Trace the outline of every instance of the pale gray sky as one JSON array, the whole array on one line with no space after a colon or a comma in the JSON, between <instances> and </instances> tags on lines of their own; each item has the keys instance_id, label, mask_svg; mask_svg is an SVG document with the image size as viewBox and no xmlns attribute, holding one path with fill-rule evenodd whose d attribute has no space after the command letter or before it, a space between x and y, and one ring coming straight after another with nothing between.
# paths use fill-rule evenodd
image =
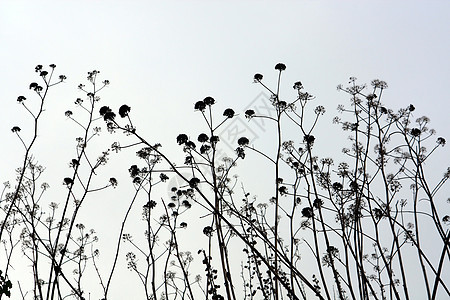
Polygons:
<instances>
[{"instance_id":1,"label":"pale gray sky","mask_svg":"<svg viewBox=\"0 0 450 300\"><path fill-rule=\"evenodd\" d=\"M288 67L285 75L286 95L294 81L301 80L305 86L331 113L344 96L335 92L335 85L346 82L349 76L357 76L363 83L379 77L390 84L389 100L394 108L414 102L418 112L430 116L436 128L446 129L444 111L447 101L442 89L449 84L449 25L447 19L450 5L448 1L231 1L224 2L188 1L102 1L1 1L0 29L3 84L9 89L1 89L1 96L5 106L0 115L3 122L10 124L15 118L13 101L6 101L16 97L33 77L33 65L55 63L58 71L66 74L69 78L63 89L67 101L72 99L69 92L84 78L87 71L95 68L101 70L103 75L111 80L109 103L119 105L126 100L132 107L149 105L145 115L159 124L168 118L162 114L170 109L172 118L182 123L176 115L191 110L191 104L207 95L213 95L223 107L231 106L237 111L257 95L261 88L251 84L254 72L263 73L268 80L275 80L274 64L284 62ZM64 111L70 102L58 101ZM9 124L1 133L9 134Z\"/></svg>"},{"instance_id":2,"label":"pale gray sky","mask_svg":"<svg viewBox=\"0 0 450 300\"><path fill-rule=\"evenodd\" d=\"M175 135L199 124L199 116L193 112L193 104L209 95L218 100L217 113L230 106L239 113L263 90L252 82L254 72L264 74L267 83L275 84L276 76L273 66L280 61L288 65L283 80L285 97L294 97L291 87L293 82L301 80L308 91L316 96L316 103L326 106L328 112L323 119L322 135L333 135L331 121L338 103L348 103L347 96L336 91L336 85L347 82L349 76L357 76L362 84L376 78L388 81L389 87L384 98L387 105L393 108L400 108L412 103L416 106L417 117L427 114L438 134L448 138L448 121L449 97L446 89L450 84L450 42L450 1L125 1L4 1L0 1L0 47L1 85L0 136L5 145L1 150L0 181L12 180L12 170L20 164L21 146L9 130L15 125L21 126L26 137L26 113L15 103L18 95L29 93L28 83L35 80L34 65L56 63L58 72L67 75L68 79L64 85L57 87L50 98L42 138L45 142L38 146L36 156L51 170L64 173L66 166L58 167L73 154L71 124L65 120L64 111L74 108L73 101L80 96L75 87L85 80L86 71L97 69L112 84L103 94L104 104L116 108L125 103L130 105L138 127L146 131L148 136L170 147L175 145ZM449 162L448 149L443 149L436 164L436 173L443 174ZM261 138L260 145L270 144Z\"/></svg>"}]
</instances>

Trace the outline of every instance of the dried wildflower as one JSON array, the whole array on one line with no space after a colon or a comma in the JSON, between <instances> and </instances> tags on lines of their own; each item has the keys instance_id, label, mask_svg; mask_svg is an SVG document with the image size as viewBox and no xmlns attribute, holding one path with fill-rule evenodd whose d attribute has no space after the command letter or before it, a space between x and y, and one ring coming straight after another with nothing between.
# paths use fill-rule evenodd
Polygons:
<instances>
[{"instance_id":1,"label":"dried wildflower","mask_svg":"<svg viewBox=\"0 0 450 300\"><path fill-rule=\"evenodd\" d=\"M238 145L243 146L247 146L249 143L249 139L245 137L242 137L238 139Z\"/></svg>"},{"instance_id":2,"label":"dried wildflower","mask_svg":"<svg viewBox=\"0 0 450 300\"><path fill-rule=\"evenodd\" d=\"M281 186L281 188L280 186L278 190L280 194L280 195L284 195L288 193L287 187L285 186Z\"/></svg>"},{"instance_id":3,"label":"dried wildflower","mask_svg":"<svg viewBox=\"0 0 450 300\"><path fill-rule=\"evenodd\" d=\"M323 201L322 200L317 198L318 199L315 199L313 203L313 207L317 209L321 207L323 205Z\"/></svg>"},{"instance_id":4,"label":"dried wildflower","mask_svg":"<svg viewBox=\"0 0 450 300\"><path fill-rule=\"evenodd\" d=\"M333 189L337 191L339 191L343 189L343 187L341 183L337 182L336 182L332 184Z\"/></svg>"},{"instance_id":5,"label":"dried wildflower","mask_svg":"<svg viewBox=\"0 0 450 300\"><path fill-rule=\"evenodd\" d=\"M315 138L313 135L305 135L303 141L304 139L304 141L307 145L312 146L314 144Z\"/></svg>"},{"instance_id":6,"label":"dried wildflower","mask_svg":"<svg viewBox=\"0 0 450 300\"><path fill-rule=\"evenodd\" d=\"M204 104L210 106L214 104L215 103L215 99L209 96L207 97L203 100Z\"/></svg>"},{"instance_id":7,"label":"dried wildflower","mask_svg":"<svg viewBox=\"0 0 450 300\"><path fill-rule=\"evenodd\" d=\"M196 147L195 143L191 141L187 141L185 144L186 148L193 149L197 148Z\"/></svg>"},{"instance_id":8,"label":"dried wildflower","mask_svg":"<svg viewBox=\"0 0 450 300\"><path fill-rule=\"evenodd\" d=\"M104 120L107 121L113 121L116 115L115 114L108 106L104 106L100 108L99 112L102 117L103 115Z\"/></svg>"},{"instance_id":9,"label":"dried wildflower","mask_svg":"<svg viewBox=\"0 0 450 300\"><path fill-rule=\"evenodd\" d=\"M294 89L299 90L303 89L303 86L301 82L299 81L298 81L294 83L293 87Z\"/></svg>"},{"instance_id":10,"label":"dried wildflower","mask_svg":"<svg viewBox=\"0 0 450 300\"><path fill-rule=\"evenodd\" d=\"M412 128L410 132L412 136L417 137L421 134L421 130L417 128Z\"/></svg>"},{"instance_id":11,"label":"dried wildflower","mask_svg":"<svg viewBox=\"0 0 450 300\"><path fill-rule=\"evenodd\" d=\"M209 139L208 135L204 133L202 133L198 136L197 140L202 143L204 143L208 141Z\"/></svg>"},{"instance_id":12,"label":"dried wildflower","mask_svg":"<svg viewBox=\"0 0 450 300\"><path fill-rule=\"evenodd\" d=\"M446 140L442 137L438 137L440 138L437 138L437 144L443 146L446 144Z\"/></svg>"},{"instance_id":13,"label":"dried wildflower","mask_svg":"<svg viewBox=\"0 0 450 300\"><path fill-rule=\"evenodd\" d=\"M235 150L237 155L237 156L242 159L246 158L245 157L245 152L244 148L240 147L239 147Z\"/></svg>"},{"instance_id":14,"label":"dried wildflower","mask_svg":"<svg viewBox=\"0 0 450 300\"><path fill-rule=\"evenodd\" d=\"M136 166L138 165L133 165L129 168L128 172L129 171L131 177L135 177L139 175L140 171L138 167Z\"/></svg>"},{"instance_id":15,"label":"dried wildflower","mask_svg":"<svg viewBox=\"0 0 450 300\"><path fill-rule=\"evenodd\" d=\"M73 184L73 180L71 178L67 177L65 179L64 177L63 184L68 186Z\"/></svg>"},{"instance_id":16,"label":"dried wildflower","mask_svg":"<svg viewBox=\"0 0 450 300\"><path fill-rule=\"evenodd\" d=\"M194 106L194 108L195 110L204 111L206 107L206 103L205 105L204 101L197 101Z\"/></svg>"},{"instance_id":17,"label":"dried wildflower","mask_svg":"<svg viewBox=\"0 0 450 300\"><path fill-rule=\"evenodd\" d=\"M178 144L180 145L184 144L189 140L187 135L185 134L179 134L176 139Z\"/></svg>"},{"instance_id":18,"label":"dried wildflower","mask_svg":"<svg viewBox=\"0 0 450 300\"><path fill-rule=\"evenodd\" d=\"M210 138L210 142L213 144L218 142L220 140L219 136L211 136Z\"/></svg>"},{"instance_id":19,"label":"dried wildflower","mask_svg":"<svg viewBox=\"0 0 450 300\"><path fill-rule=\"evenodd\" d=\"M381 80L376 79L371 82L372 86L375 86L373 87L384 89L388 87L387 83ZM356 78L355 79L356 81Z\"/></svg>"},{"instance_id":20,"label":"dried wildflower","mask_svg":"<svg viewBox=\"0 0 450 300\"><path fill-rule=\"evenodd\" d=\"M304 208L303 208L301 212L303 217L310 218L312 218L314 215L313 209L310 207L306 207Z\"/></svg>"},{"instance_id":21,"label":"dried wildflower","mask_svg":"<svg viewBox=\"0 0 450 300\"><path fill-rule=\"evenodd\" d=\"M442 220L447 226L450 222L450 216L449 215L445 215L442 219Z\"/></svg>"},{"instance_id":22,"label":"dried wildflower","mask_svg":"<svg viewBox=\"0 0 450 300\"><path fill-rule=\"evenodd\" d=\"M142 207L151 209L157 206L155 205L157 204L154 200L150 200Z\"/></svg>"},{"instance_id":23,"label":"dried wildflower","mask_svg":"<svg viewBox=\"0 0 450 300\"><path fill-rule=\"evenodd\" d=\"M245 117L249 119L253 117L255 113L255 111L250 109L248 110L246 110L245 113Z\"/></svg>"},{"instance_id":24,"label":"dried wildflower","mask_svg":"<svg viewBox=\"0 0 450 300\"><path fill-rule=\"evenodd\" d=\"M378 208L374 208L372 211L373 215L375 219L375 220L379 221L383 216L383 212L382 210Z\"/></svg>"},{"instance_id":25,"label":"dried wildflower","mask_svg":"<svg viewBox=\"0 0 450 300\"><path fill-rule=\"evenodd\" d=\"M258 82L262 80L263 79L263 75L258 73L257 72L254 76L254 82Z\"/></svg>"},{"instance_id":26,"label":"dried wildflower","mask_svg":"<svg viewBox=\"0 0 450 300\"><path fill-rule=\"evenodd\" d=\"M321 106L317 106L314 110L315 114L319 115L323 115L325 113L325 109L324 107L320 105Z\"/></svg>"},{"instance_id":27,"label":"dried wildflower","mask_svg":"<svg viewBox=\"0 0 450 300\"><path fill-rule=\"evenodd\" d=\"M370 94L366 96L366 98L368 101L372 101L373 99L377 98L377 95L375 94Z\"/></svg>"},{"instance_id":28,"label":"dried wildflower","mask_svg":"<svg viewBox=\"0 0 450 300\"><path fill-rule=\"evenodd\" d=\"M125 105L122 105L119 109L119 116L120 114L121 118L123 118L127 117L131 109L129 106L124 104Z\"/></svg>"},{"instance_id":29,"label":"dried wildflower","mask_svg":"<svg viewBox=\"0 0 450 300\"><path fill-rule=\"evenodd\" d=\"M187 200L183 200L182 203L182 205L188 209L192 207L191 203Z\"/></svg>"},{"instance_id":30,"label":"dried wildflower","mask_svg":"<svg viewBox=\"0 0 450 300\"><path fill-rule=\"evenodd\" d=\"M117 179L112 177L112 178L109 179L109 181L111 185L111 186L115 187L119 184L118 183Z\"/></svg>"},{"instance_id":31,"label":"dried wildflower","mask_svg":"<svg viewBox=\"0 0 450 300\"><path fill-rule=\"evenodd\" d=\"M166 174L162 173L160 173L160 177L159 175L161 181L164 182L166 182L169 178Z\"/></svg>"},{"instance_id":32,"label":"dried wildflower","mask_svg":"<svg viewBox=\"0 0 450 300\"><path fill-rule=\"evenodd\" d=\"M70 167L74 168L79 165L79 161L76 159L72 159L70 163L69 164Z\"/></svg>"},{"instance_id":33,"label":"dried wildflower","mask_svg":"<svg viewBox=\"0 0 450 300\"><path fill-rule=\"evenodd\" d=\"M228 118L232 118L235 114L234 110L230 108L226 108L224 112L223 115L224 116Z\"/></svg>"},{"instance_id":34,"label":"dried wildflower","mask_svg":"<svg viewBox=\"0 0 450 300\"><path fill-rule=\"evenodd\" d=\"M189 186L192 188L196 188L200 182L200 179L199 179L195 177L193 177L189 182Z\"/></svg>"},{"instance_id":35,"label":"dried wildflower","mask_svg":"<svg viewBox=\"0 0 450 300\"><path fill-rule=\"evenodd\" d=\"M203 144L200 148L200 153L202 154L206 154L204 153L208 152L211 148L212 147L206 144Z\"/></svg>"},{"instance_id":36,"label":"dried wildflower","mask_svg":"<svg viewBox=\"0 0 450 300\"><path fill-rule=\"evenodd\" d=\"M204 226L203 233L204 234L209 237L211 237L213 233L213 228L210 226L206 226L205 228Z\"/></svg>"},{"instance_id":37,"label":"dried wildflower","mask_svg":"<svg viewBox=\"0 0 450 300\"><path fill-rule=\"evenodd\" d=\"M278 63L277 65L276 63L275 69L280 71L280 72L285 70L286 69L286 65L282 63Z\"/></svg>"}]
</instances>

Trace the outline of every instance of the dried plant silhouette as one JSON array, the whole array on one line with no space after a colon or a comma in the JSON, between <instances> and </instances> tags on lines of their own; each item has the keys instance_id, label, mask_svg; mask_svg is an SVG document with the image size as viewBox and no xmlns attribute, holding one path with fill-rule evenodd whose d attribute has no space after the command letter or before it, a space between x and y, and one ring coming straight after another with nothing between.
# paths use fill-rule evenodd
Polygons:
<instances>
[{"instance_id":1,"label":"dried plant silhouette","mask_svg":"<svg viewBox=\"0 0 450 300\"><path fill-rule=\"evenodd\" d=\"M124 104L117 110L110 108L100 97L101 91L111 83L100 79L100 71L88 72L87 83L77 86L84 96L76 99L77 113L68 110L64 113L80 130L73 157L68 163L70 171L65 178L54 178L51 185L63 185L66 191L56 199L48 196L49 184L40 179L45 170L34 151L49 93L67 77L54 75L55 65L50 65L48 71L39 64L35 69L40 80L28 86L35 95L32 100L20 95L16 100L30 115L34 123L31 138L23 138L19 125L11 128L24 148L24 158L13 185L6 181L1 197L0 236L4 250L0 258L0 298L27 299L115 299L114 288L128 289L121 278L131 276L141 288L132 292L135 299L413 299L418 293L431 300L449 297L449 217L444 187L450 175L450 168L438 170L445 173L438 179L427 175L438 171L427 169L427 162L446 144L443 137L435 138L427 117L414 117L415 107L411 105L395 112L381 102L388 84L380 80L373 80L370 86L360 85L352 76L347 86L338 85L338 90L349 95L350 105L338 105L338 115L332 122L349 135L348 146L343 149L330 149L335 157L320 157L316 148L320 140L329 138L315 134L317 125L324 118L325 108L321 105L313 107L313 96L306 91L300 81L294 83L291 101L280 96L284 63L274 66L279 78L273 87L265 82L262 74L255 74L253 80L269 95L274 114L264 116L255 107L239 114L229 107L220 114L215 109L216 100L210 96L194 103L193 111L205 122L203 132L182 132L174 138L181 149L179 157L171 157L158 141L147 137L155 134L138 130L139 120L133 120L133 103ZM140 162L129 164L130 183L120 182L133 188L133 194L125 202L129 204L118 223L117 239L99 242L96 232L82 223L82 208L88 199L118 186L118 181L101 170L118 151L129 155L131 163L136 154ZM275 130L275 136L269 136L274 149L259 148L245 135L238 137L231 156L223 156L220 131L234 119L242 116L249 126L261 119ZM118 140L102 151L90 146L92 141L101 139L103 127ZM247 183L262 180L264 176L270 184L270 194L256 196L258 191L247 190ZM249 156L261 162L253 177L238 176L246 167ZM25 259L28 270L21 273L16 264ZM99 258L103 250L113 254L106 259ZM168 186L173 177L179 183L175 186Z\"/></svg>"}]
</instances>

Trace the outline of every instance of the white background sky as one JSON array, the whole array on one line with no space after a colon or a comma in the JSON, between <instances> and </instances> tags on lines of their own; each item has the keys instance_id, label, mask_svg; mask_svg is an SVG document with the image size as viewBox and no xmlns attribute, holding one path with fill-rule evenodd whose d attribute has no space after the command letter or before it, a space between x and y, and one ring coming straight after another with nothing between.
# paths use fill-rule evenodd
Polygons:
<instances>
[{"instance_id":1,"label":"white background sky","mask_svg":"<svg viewBox=\"0 0 450 300\"><path fill-rule=\"evenodd\" d=\"M251 83L254 73L263 73L268 84L275 84L276 74L273 68L276 63L283 62L288 66L284 76L284 95L294 97L291 83L301 80L308 91L316 96L316 104L327 108L320 134L332 136L337 128L330 123L338 103L348 103L347 96L336 91L336 84L347 82L350 76L357 76L362 84L376 78L387 81L389 85L384 102L395 109L414 103L417 117L427 114L438 134L448 138L448 130L450 71L450 1L121 1L1 1L0 5L0 135L2 142L0 168L0 181L12 180L12 170L20 164L21 146L9 129L18 124L26 137L26 113L15 103L18 95L30 95L28 84L36 79L34 65L56 63L56 74L66 74L68 79L64 85L57 87L49 99L45 124L41 133L43 141L36 156L54 172L74 154L73 135L66 136L73 124L66 121L64 111L74 108L73 101L80 96L75 87L85 80L86 71L97 69L112 84L103 95L104 104L116 108L125 103L131 106L137 125L153 139L171 147L177 134L195 126L199 116L193 112L193 104L209 95L217 99L218 115L228 106L239 112L261 92L261 88ZM444 148L437 156L436 171L440 176L449 164L448 150Z\"/></svg>"}]
</instances>

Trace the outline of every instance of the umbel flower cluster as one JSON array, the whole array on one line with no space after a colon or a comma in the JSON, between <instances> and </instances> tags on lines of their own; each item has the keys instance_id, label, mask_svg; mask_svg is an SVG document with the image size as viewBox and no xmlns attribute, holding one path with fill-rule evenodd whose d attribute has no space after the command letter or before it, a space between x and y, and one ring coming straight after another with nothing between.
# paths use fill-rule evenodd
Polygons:
<instances>
[{"instance_id":1,"label":"umbel flower cluster","mask_svg":"<svg viewBox=\"0 0 450 300\"><path fill-rule=\"evenodd\" d=\"M449 298L449 215L445 197L450 168L443 169L440 176L428 177L430 162L446 142L444 137L436 137L427 117L415 117L416 109L412 104L395 112L382 102L388 86L383 80L373 80L370 85L359 84L353 76L346 86L339 85L338 89L351 99L348 105L337 105L338 116L333 118L334 127L348 136L343 149L332 149L339 143L320 133L318 125L327 113L323 105L312 106L314 98L299 81L294 82L292 97L280 97L286 65L280 62L274 66L278 76L276 83L267 83L259 72L253 76L254 83L270 95L268 103L272 110L262 114L257 105L244 110L241 121L251 128L263 121L275 131L254 142L245 132L236 137L231 154L225 156L222 130L241 116L231 107L216 115L218 101L210 96L193 103L193 109L204 121L204 130L190 133L187 127L174 138L174 146L180 148L181 157L172 158L159 142L145 138L156 134L138 130L139 120L134 120L131 102L116 109L102 103L101 91L111 83L107 80L101 81L98 69L87 73L87 83L77 85L81 96L74 101L75 108L63 113L79 133L67 161L68 173L50 184L43 181L45 168L39 164L34 144L39 138L50 89L67 79L65 75L53 76L56 65L35 67L39 82L29 84L30 96L19 96L16 101L31 115L34 125L33 131L14 125L11 130L24 147L24 160L17 172L16 185L5 183L0 202L0 235L6 255L0 257L0 296L25 299L115 299L125 285L130 297L138 299L411 299L418 295L425 300ZM104 216L98 212L94 220L86 217L90 207L104 198L108 199L108 213L123 217L109 227L116 239L101 240L102 235L89 227L102 226ZM130 164L111 178L105 166L114 163L118 151ZM105 149L95 148L94 140L102 141L103 126L117 141ZM16 266L23 257L27 259L30 277L20 276ZM342 161L321 155L329 150ZM50 186L59 190L57 199L49 193ZM27 106L36 98L40 105ZM88 220L89 228L80 220Z\"/></svg>"}]
</instances>

